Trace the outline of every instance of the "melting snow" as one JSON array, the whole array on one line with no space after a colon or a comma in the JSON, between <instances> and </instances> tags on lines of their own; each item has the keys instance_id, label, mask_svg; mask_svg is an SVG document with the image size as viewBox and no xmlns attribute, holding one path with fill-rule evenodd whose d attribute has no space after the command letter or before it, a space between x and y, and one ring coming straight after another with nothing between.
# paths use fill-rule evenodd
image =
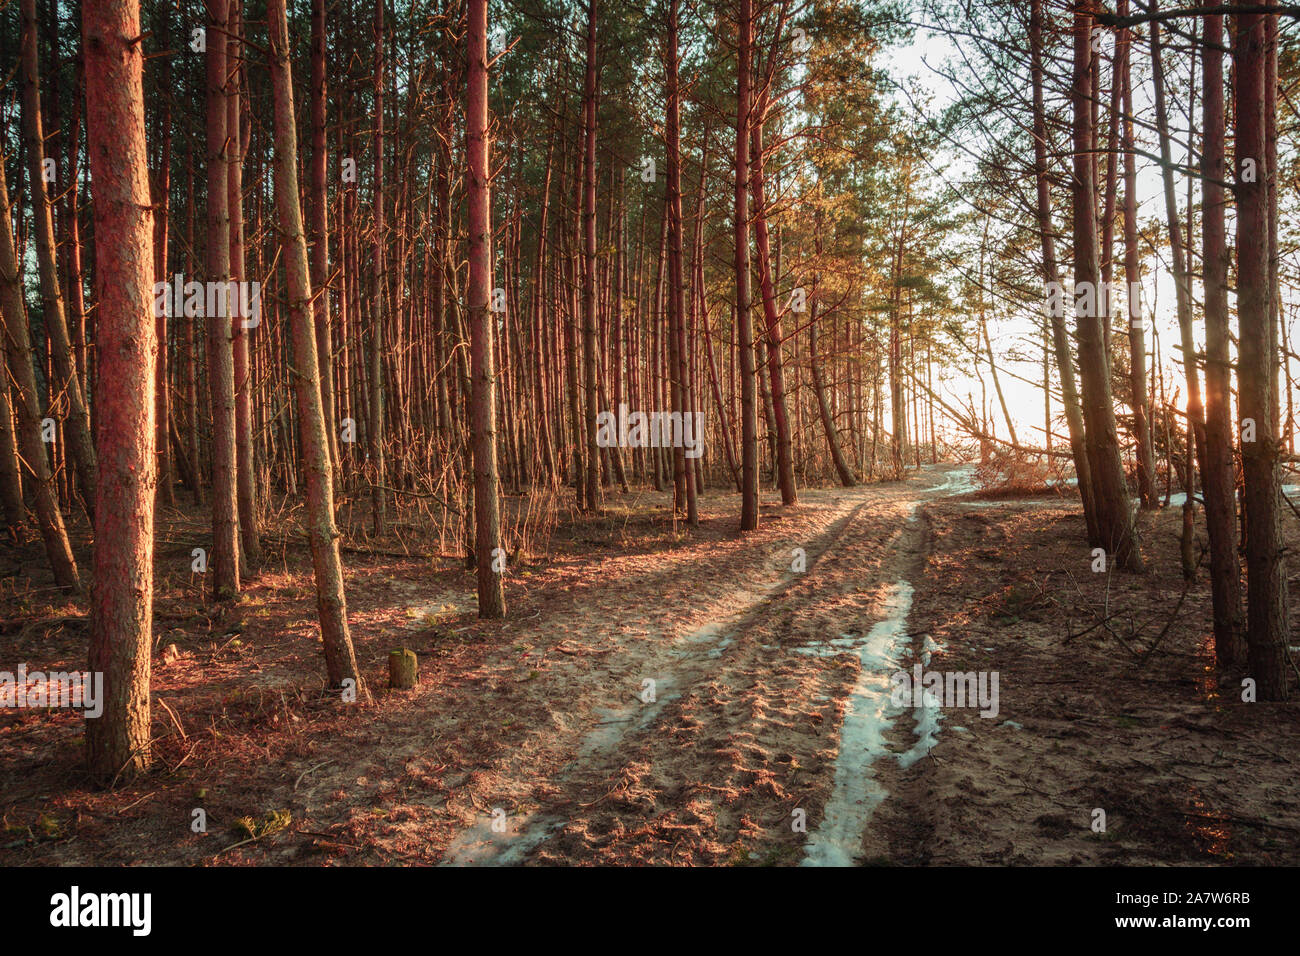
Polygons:
<instances>
[{"instance_id":1,"label":"melting snow","mask_svg":"<svg viewBox=\"0 0 1300 956\"><path fill-rule=\"evenodd\" d=\"M886 751L884 736L893 719L903 711L891 704L889 675L880 664L897 666L897 657L906 640L905 621L912 604L913 588L907 581L894 584L884 604L886 616L874 626L857 650L862 667L852 692L842 726L832 794L825 808L822 823L808 841L803 866L850 866L859 846L865 824L887 794L874 777L871 767L875 759Z\"/></svg>"}]
</instances>

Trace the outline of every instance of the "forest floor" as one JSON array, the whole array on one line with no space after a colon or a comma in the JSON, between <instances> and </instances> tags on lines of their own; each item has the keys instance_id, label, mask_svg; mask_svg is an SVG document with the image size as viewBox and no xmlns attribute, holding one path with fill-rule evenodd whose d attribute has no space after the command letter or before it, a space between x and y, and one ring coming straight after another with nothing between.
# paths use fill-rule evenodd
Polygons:
<instances>
[{"instance_id":1,"label":"forest floor","mask_svg":"<svg viewBox=\"0 0 1300 956\"><path fill-rule=\"evenodd\" d=\"M1058 497L997 500L974 494L969 467L937 466L895 483L800 491L800 505L785 509L767 492L759 532L736 538L737 496L707 494L697 531L674 528L662 493L608 494L604 514L562 520L542 557L517 555L507 575L507 620L477 620L472 575L449 557L405 553L416 531L345 553L351 629L374 702L346 703L324 690L309 559L301 544L268 534L268 555L238 602L208 606L189 570L191 543L207 539L201 512L168 510L160 519L153 683L154 772L111 792L89 790L80 770L83 718L65 709L0 712L0 865L191 864L1030 864L1300 864L1300 704L1241 703L1240 674L1215 674L1206 568L1187 590L1178 565L1179 510L1141 515L1148 574L1093 573L1077 501ZM82 670L88 636L84 605L46 588L38 543L0 551L0 670ZM926 671L998 673L997 708L892 704L890 676L920 664ZM413 691L387 690L387 652L404 645L419 654L420 681ZM288 810L256 840L235 822ZM1300 620L1300 569L1293 567L1292 620ZM1284 517L1291 548L1300 545L1300 520Z\"/></svg>"}]
</instances>

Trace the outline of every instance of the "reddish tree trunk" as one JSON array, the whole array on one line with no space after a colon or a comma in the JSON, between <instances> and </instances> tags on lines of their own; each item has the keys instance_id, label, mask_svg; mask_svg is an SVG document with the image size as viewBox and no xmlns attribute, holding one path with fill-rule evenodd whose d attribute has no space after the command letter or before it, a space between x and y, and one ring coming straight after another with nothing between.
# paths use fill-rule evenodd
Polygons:
<instances>
[{"instance_id":1,"label":"reddish tree trunk","mask_svg":"<svg viewBox=\"0 0 1300 956\"><path fill-rule=\"evenodd\" d=\"M232 364L235 389L237 493L240 540L243 558L254 567L261 563L262 555L260 544L254 464L252 410L252 379L250 365L249 339L260 318L244 317L232 310L231 326L232 346ZM230 151L228 155L228 206L230 217L230 269L232 281L238 283L248 281L245 263L243 209L242 168L248 144L249 126L241 122L241 70L236 66L241 55L242 17L239 0L231 0L228 30L227 61L231 87L227 97L227 129Z\"/></svg>"},{"instance_id":2,"label":"reddish tree trunk","mask_svg":"<svg viewBox=\"0 0 1300 956\"><path fill-rule=\"evenodd\" d=\"M496 441L496 405L492 326L489 298L491 287L489 126L487 68L487 0L468 0L467 63L468 87L466 107L466 191L469 226L469 280L467 293L470 328L471 372L471 424L474 473L475 550L480 618L499 618L505 615L504 586L505 554L501 547Z\"/></svg>"},{"instance_id":3,"label":"reddish tree trunk","mask_svg":"<svg viewBox=\"0 0 1300 956\"><path fill-rule=\"evenodd\" d=\"M86 743L90 775L101 786L135 777L150 767L150 693L153 575L153 512L156 480L154 387L157 340L153 315L153 228L145 133L139 12L136 0L105 0L85 5L83 22L87 76L87 137L94 193L96 264L98 373L96 383L97 437L102 454L95 523L94 579L89 670L104 674L103 713L87 720Z\"/></svg>"},{"instance_id":4,"label":"reddish tree trunk","mask_svg":"<svg viewBox=\"0 0 1300 956\"><path fill-rule=\"evenodd\" d=\"M751 133L751 181L754 228L762 302L765 318L767 359L772 409L772 423L775 434L775 468L784 506L798 503L794 477L791 431L786 402L782 350L782 336L772 274L768 227L765 208L763 126L766 109L766 96L762 95L755 109Z\"/></svg>"},{"instance_id":5,"label":"reddish tree trunk","mask_svg":"<svg viewBox=\"0 0 1300 956\"><path fill-rule=\"evenodd\" d=\"M333 342L328 284L329 278L329 253L326 127L326 25L325 0L312 0L311 126L312 131L311 184L311 278L314 291L314 319L323 407L331 462L337 470L339 459L334 411Z\"/></svg>"},{"instance_id":6,"label":"reddish tree trunk","mask_svg":"<svg viewBox=\"0 0 1300 956\"><path fill-rule=\"evenodd\" d=\"M371 302L369 372L369 418L367 434L371 481L373 529L376 535L383 532L385 517L385 450L383 440L383 418L384 396L382 377L383 324L385 319L386 271L386 250L383 161L384 141L384 0L376 0L374 12L375 51L374 68L374 129L373 140L374 162L373 204L374 214L373 265L373 281Z\"/></svg>"},{"instance_id":7,"label":"reddish tree trunk","mask_svg":"<svg viewBox=\"0 0 1300 956\"><path fill-rule=\"evenodd\" d=\"M50 341L50 355L61 393L68 409L66 434L83 501L88 512L93 518L96 484L96 462L89 415L80 378L74 362L63 297L58 278L52 209L45 177L45 140L41 114L35 0L22 0L20 10L22 22L22 131L28 164L40 289L43 302L42 316Z\"/></svg>"},{"instance_id":8,"label":"reddish tree trunk","mask_svg":"<svg viewBox=\"0 0 1300 956\"><path fill-rule=\"evenodd\" d=\"M819 298L818 277L814 275L813 293L811 299L809 324L809 362L813 387L823 428L834 466L843 487L855 487L856 480L842 452L831 408L828 401L818 356L818 314ZM816 217L814 239L816 256L820 260L822 252L821 228L821 214L819 209Z\"/></svg>"},{"instance_id":9,"label":"reddish tree trunk","mask_svg":"<svg viewBox=\"0 0 1300 956\"><path fill-rule=\"evenodd\" d=\"M157 309L156 330L158 346L155 380L156 417L155 428L155 450L158 457L158 500L162 506L175 507L174 480L170 447L170 430L171 413L169 384L168 333L169 313L175 311L175 304L169 302L170 308ZM162 112L163 141L153 197L155 207L153 245L154 249L154 274L157 282L169 283L167 253L170 205L169 200L172 133L170 101L165 101ZM170 58L163 65L163 85L167 88L171 75Z\"/></svg>"},{"instance_id":10,"label":"reddish tree trunk","mask_svg":"<svg viewBox=\"0 0 1300 956\"><path fill-rule=\"evenodd\" d=\"M289 310L293 336L294 376L307 497L308 536L314 569L321 634L329 684L336 689L349 679L357 691L365 693L349 631L338 531L334 522L333 472L316 349L316 330L312 314L312 289L298 188L296 131L285 0L269 0L268 16L271 44L271 74L274 92L275 168L275 195L285 259Z\"/></svg>"},{"instance_id":11,"label":"reddish tree trunk","mask_svg":"<svg viewBox=\"0 0 1300 956\"><path fill-rule=\"evenodd\" d=\"M670 411L683 415L683 437L685 433L685 415L689 412L683 325L685 320L683 254L683 208L681 190L680 93L678 74L678 1L669 0L665 65L667 98L666 111L666 150L668 241L668 321L667 325L669 366ZM699 522L695 487L681 443L675 443L672 454L675 508L685 506L689 525L696 526Z\"/></svg>"},{"instance_id":12,"label":"reddish tree trunk","mask_svg":"<svg viewBox=\"0 0 1300 956\"><path fill-rule=\"evenodd\" d=\"M0 161L0 316L17 412L17 444L32 475L32 491L35 513L56 585L69 590L80 588L79 576L57 500L47 449L42 439L42 415L39 402L31 338L23 301L22 283L11 225L10 204L3 165Z\"/></svg>"},{"instance_id":13,"label":"reddish tree trunk","mask_svg":"<svg viewBox=\"0 0 1300 956\"><path fill-rule=\"evenodd\" d=\"M748 200L753 24L752 0L740 0L738 31L737 121L734 169L735 186L734 223L735 237L736 323L741 382L742 474L742 506L740 531L756 530L759 517L758 460L754 341L751 306Z\"/></svg>"},{"instance_id":14,"label":"reddish tree trunk","mask_svg":"<svg viewBox=\"0 0 1300 956\"><path fill-rule=\"evenodd\" d=\"M598 510L600 503L599 471L600 451L597 442L598 393L597 388L597 327L595 287L596 251L596 0L588 0L588 19L586 35L586 58L583 101L584 117L583 125L584 171L582 215L583 243L582 294L586 454L585 505L588 511Z\"/></svg>"},{"instance_id":15,"label":"reddish tree trunk","mask_svg":"<svg viewBox=\"0 0 1300 956\"><path fill-rule=\"evenodd\" d=\"M212 432L212 508L213 540L208 571L213 577L213 597L231 597L240 591L240 556L237 491L236 408L231 316L227 310L219 310L219 314L205 316L208 327L208 373L211 396ZM207 115L206 120L207 165L207 282L227 283L230 277L230 232L228 155L227 54L228 0L207 0L208 23L206 49Z\"/></svg>"},{"instance_id":16,"label":"reddish tree trunk","mask_svg":"<svg viewBox=\"0 0 1300 956\"><path fill-rule=\"evenodd\" d=\"M16 543L22 540L26 516L14 423L14 412L10 395L8 364L5 348L0 347L0 429L0 500L10 541ZM0 316L0 329L4 319ZM4 309L0 303L0 313Z\"/></svg>"}]
</instances>

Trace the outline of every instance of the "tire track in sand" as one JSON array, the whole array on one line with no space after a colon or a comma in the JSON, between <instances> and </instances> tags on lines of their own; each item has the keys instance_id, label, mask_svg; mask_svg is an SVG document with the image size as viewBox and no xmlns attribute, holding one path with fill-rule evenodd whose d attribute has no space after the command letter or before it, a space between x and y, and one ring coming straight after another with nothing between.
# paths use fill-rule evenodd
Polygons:
<instances>
[{"instance_id":1,"label":"tire track in sand","mask_svg":"<svg viewBox=\"0 0 1300 956\"><path fill-rule=\"evenodd\" d=\"M875 668L857 650L881 644L871 625L897 617L901 606L897 581L916 570L924 552L924 530L917 513L924 500L964 490L951 472L942 484L918 487L915 479L902 485L862 488L856 505L809 546L808 571L779 582L758 599L674 642L671 666L656 679L656 700L611 706L567 766L549 781L558 791L537 811L516 822L515 833L493 833L488 820L462 833L447 852L447 863L799 862L805 845L841 848L822 862L851 861L871 810L870 764L855 757L864 732L856 715L868 712L856 697L863 674ZM793 831L790 817L796 809L805 812L811 837Z\"/></svg>"}]
</instances>

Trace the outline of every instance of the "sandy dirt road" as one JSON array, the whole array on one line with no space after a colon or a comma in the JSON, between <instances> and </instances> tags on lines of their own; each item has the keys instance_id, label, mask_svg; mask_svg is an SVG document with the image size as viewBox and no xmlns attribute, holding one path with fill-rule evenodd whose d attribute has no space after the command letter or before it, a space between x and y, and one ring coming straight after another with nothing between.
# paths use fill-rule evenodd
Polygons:
<instances>
[{"instance_id":1,"label":"sandy dirt road","mask_svg":"<svg viewBox=\"0 0 1300 956\"><path fill-rule=\"evenodd\" d=\"M768 540L691 573L677 608L686 621L649 642L622 642L595 660L591 679L614 694L591 708L595 721L542 782L521 777L501 781L504 792L529 792L517 812L479 820L456 835L443 858L448 863L793 863L847 865L861 857L864 833L874 808L886 796L874 777L877 760L915 761L934 739L916 731L919 716L890 707L888 674L918 657L904 627L911 593L907 579L919 571L926 545L923 502L969 489L966 470L938 470L902 483L819 495L815 526ZM642 595L626 594L609 624L618 632L634 630L647 616Z\"/></svg>"},{"instance_id":2,"label":"sandy dirt road","mask_svg":"<svg viewBox=\"0 0 1300 956\"><path fill-rule=\"evenodd\" d=\"M899 583L918 567L926 541L916 504L958 490L952 469L939 467L894 484L803 491L795 508L765 504L759 532L735 535L736 496L710 495L703 500L701 527L688 534L673 528L660 496L612 497L602 517L578 519L559 548L510 570L506 621L477 620L471 577L457 568L431 573L422 561L353 560L347 577L353 635L375 702L346 704L321 691L304 571L263 574L236 606L218 610L219 617L186 618L184 592L162 600L160 641L179 651L155 662L155 774L109 794L76 785L76 715L37 717L5 729L15 744L1 761L9 831L19 834L0 854L12 863L330 864L661 863L677 864L847 862L873 801L871 755L882 746L879 702L861 700L863 678L906 649L872 629L883 621L901 621ZM419 654L420 682L411 692L385 689L387 652L397 645ZM277 812L293 821L290 829L249 842L236 821ZM31 633L48 666L77 660L77 635L41 641ZM838 761L842 731L850 735L855 762ZM206 813L207 831L194 832L189 822L198 807Z\"/></svg>"},{"instance_id":3,"label":"sandy dirt road","mask_svg":"<svg viewBox=\"0 0 1300 956\"><path fill-rule=\"evenodd\" d=\"M578 519L546 556L510 568L506 621L477 620L470 573L417 560L354 559L347 580L354 639L375 702L344 704L321 689L306 568L262 575L245 600L218 619L185 617L182 597L164 600L161 644L174 640L180 656L155 660L155 773L110 793L87 789L76 777L82 723L73 714L30 714L0 729L0 783L6 832L0 862L12 864L337 865L788 865L1233 862L1298 862L1294 767L1300 760L1300 707L1234 704L1236 674L1213 674L1207 585L1186 592L1177 564L1176 511L1142 518L1152 570L1145 576L1093 575L1077 502L1066 499L1000 502L972 497L970 468L939 465L895 483L802 491L798 507L765 506L758 532L735 535L736 496L707 495L698 530L674 529L661 495L610 496L604 515ZM949 671L1001 671L1000 712L891 701L891 678L918 665ZM31 631L30 660L71 667L82 652L78 634ZM420 683L410 692L384 688L388 651L404 645L419 655ZM293 823L250 843L236 821L276 812ZM1089 828L1096 808L1108 810L1108 832ZM206 811L207 831L191 828L195 808ZM1105 608L1108 628L1086 627Z\"/></svg>"}]
</instances>

